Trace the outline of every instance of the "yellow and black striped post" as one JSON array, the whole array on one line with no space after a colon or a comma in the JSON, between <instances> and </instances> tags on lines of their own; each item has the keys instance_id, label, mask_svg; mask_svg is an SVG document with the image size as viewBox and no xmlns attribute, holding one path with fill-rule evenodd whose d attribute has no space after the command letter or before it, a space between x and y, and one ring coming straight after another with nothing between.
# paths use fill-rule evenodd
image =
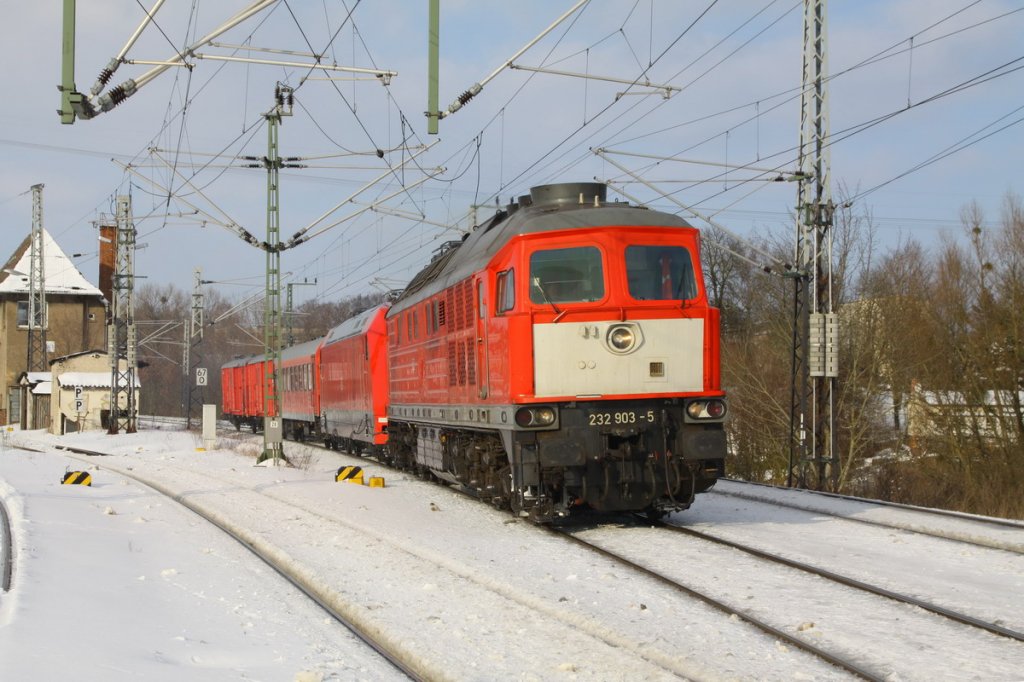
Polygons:
<instances>
[{"instance_id":1,"label":"yellow and black striped post","mask_svg":"<svg viewBox=\"0 0 1024 682\"><path fill-rule=\"evenodd\" d=\"M336 475L336 481L354 483L361 485L363 484L363 472L360 466L344 466L339 468Z\"/></svg>"},{"instance_id":2,"label":"yellow and black striped post","mask_svg":"<svg viewBox=\"0 0 1024 682\"><path fill-rule=\"evenodd\" d=\"M89 473L81 471L71 471L66 472L62 480L62 484L69 485L80 485L91 486L91 476Z\"/></svg>"}]
</instances>

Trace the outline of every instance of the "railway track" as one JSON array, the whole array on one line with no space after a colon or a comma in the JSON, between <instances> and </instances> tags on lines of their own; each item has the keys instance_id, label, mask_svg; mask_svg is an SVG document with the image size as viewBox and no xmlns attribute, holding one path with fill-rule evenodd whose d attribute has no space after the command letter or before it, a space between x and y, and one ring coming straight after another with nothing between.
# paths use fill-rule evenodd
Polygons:
<instances>
[{"instance_id":1,"label":"railway track","mask_svg":"<svg viewBox=\"0 0 1024 682\"><path fill-rule=\"evenodd\" d=\"M682 613L693 613L693 601L680 594L672 595L663 585L649 581L636 593L648 603L656 603L663 606L654 610L657 616L646 610L642 622L656 617L665 624L643 635L634 631L636 620L621 620L621 616L608 620L607 608L593 609L589 589L587 598L573 599L573 593L545 581L539 585L528 575L514 577L493 574L494 562L507 559L507 554L495 546L496 554L490 560L449 553L443 543L439 546L432 542L416 542L413 547L403 541L404 531L397 527L400 550L408 555L407 559L376 560L396 565L427 561L423 569L413 569L430 576L430 582L447 582L443 574L451 574L456 591L445 590L446 599L485 605L478 608L486 614L504 613L503 618L531 623L528 629L516 630L518 647L526 647L525 642L539 637L549 643L553 637L564 643L567 652L607 650L601 656L613 656L619 666L635 657L637 662L630 664L640 677L657 679L669 676L689 679L719 678L715 668L686 651L685 640L666 640L655 633L665 633L668 626L681 633L677 622ZM288 488L277 488L267 482L263 474L253 475L253 480L265 481L251 487L223 472L219 474L200 468L208 483L190 477L185 485L188 492L171 496L179 501L194 502L211 492L215 501L223 489L243 490L246 496L260 495L281 504L280 510L270 515L280 518L287 512L290 523L314 524L328 537L347 536L349 543L378 547L377 555L396 538L381 534L377 523L365 527L349 513L340 523L336 513L315 504L304 503L302 498L289 494ZM478 507L491 517L488 525L493 529L508 528L520 540L507 539L514 547L536 544L535 526L508 517L469 499L455 490L431 485L440 492L428 494L447 510L457 505L467 510ZM779 653L770 639L752 649L762 652L761 656L778 656L785 660L797 661L811 671L807 674L821 678L844 676L840 670L794 648L790 653ZM335 570L333 574L326 573L317 563L305 563L305 557L282 544L278 551L290 554L305 575L324 580L324 576L341 576L344 581L347 572ZM709 631L737 632L737 636L750 637L753 631L735 619L720 622L712 611L704 611L702 618L711 623ZM476 677L481 671L454 673L447 669L442 674L435 669L423 676L430 679ZM564 572L575 572L566 567L576 563L593 570L594 565L585 553L571 559L569 563L557 562ZM422 630L396 631L388 633L405 644L425 634ZM408 592L409 586L391 582L386 574L375 578L377 586ZM615 599L627 605L639 597L625 594L641 587L631 580L629 590L620 590ZM396 491L407 485L420 486L415 476L397 475L394 487ZM124 474L119 458L110 458L99 466ZM244 500L241 497L231 502L232 507L257 509L260 503L238 504ZM145 478L133 477L165 494L174 492L160 489ZM473 660L486 660L486 647L478 651ZM583 668L578 672L584 675L583 669L599 677L601 668ZM325 556L346 557L334 547ZM405 617L410 622L417 622L416 613ZM73 448L77 456L85 457L80 448ZM340 485L334 489L347 492L348 486ZM243 542L254 544L252 538L243 536ZM433 517L444 524L444 514ZM341 562L360 560L354 555ZM501 648L502 655L508 655L507 645ZM534 658L527 647L522 654ZM336 582L340 577L328 577L326 580ZM664 605L663 597L671 602L671 607ZM466 606L454 606L457 613ZM496 635L498 641L509 635ZM404 612L407 606L395 605ZM421 587L413 581L414 591ZM254 525L252 533L261 533ZM535 670L552 670L553 668L535 668ZM571 656L571 652L555 656ZM423 491L415 494L422 499ZM494 537L488 533L489 543ZM92 457L96 452L86 451ZM434 607L446 610L448 606ZM564 597L568 593L570 603Z\"/></svg>"},{"instance_id":2,"label":"railway track","mask_svg":"<svg viewBox=\"0 0 1024 682\"><path fill-rule=\"evenodd\" d=\"M656 603L658 612L668 609L676 614L705 612L704 607L687 606L697 600L727 614L734 623L721 628L732 638L742 639L752 635L740 633L759 630L778 642L780 647L787 647L793 650L788 656L800 656L802 661L817 660L812 665L840 676L847 673L868 679L888 679L909 674L930 656L947 657L941 641L950 642L963 636L963 645L951 649L952 666L966 665L959 659L973 652L987 660L1014 660L1022 655L1022 648L1005 650L1006 646L1020 647L1024 634L995 623L987 623L964 615L971 610L963 607L972 602L952 604L947 614L941 606L933 608L931 604L904 599L895 599L882 588L865 590L856 579L835 580L835 575L790 560L780 561L756 554L770 554L753 547L742 547L740 542L715 542L717 538L694 537L692 542L682 538L683 531L666 531L662 528L641 528L637 526L599 537L595 548L589 538L571 538L575 542L587 545L587 551L597 553L644 576L643 584L627 577L622 584L624 591L633 592L633 587L654 581L662 587L652 590L661 593L677 592L676 596L665 599L650 596L652 588L637 589L635 599L641 599L648 604ZM674 650L664 642L655 647L631 631L588 611L587 605L569 591L570 605L560 606L553 602L565 602L556 591L553 600L551 594L532 593L530 588L539 586L509 575L500 576L488 575L488 566L493 567L495 559L472 559L448 553L444 547L422 542L418 540L410 553L413 560L424 559L432 563L434 574L451 573L458 580L466 581L459 589L459 599L465 599L465 591L487 595L479 598L506 602L509 606L489 610L494 613L524 610L535 612L545 628L560 627L577 637L592 637L603 645L621 648L619 656L635 654L644 659L644 663L683 677L702 677L699 672L691 674L683 673L688 661L675 659L670 653ZM280 517L288 505L292 505L296 518L309 516L302 523L323 526L325 535L339 534L339 519L353 537L371 529L370 525L364 526L350 515L339 518L336 512L303 502L303 498L288 494L288 489L267 483L263 473L252 477L265 482L252 487L240 486L238 480L225 472L209 471L197 461L195 471L219 482L215 485L200 483L190 484L189 492L181 495L193 501L208 492L214 492L232 487L253 494L263 495L284 505L274 515ZM881 629L902 636L905 622L910 624L910 639L920 642L920 649L906 657L915 661L905 663L903 652L889 652L886 647L879 648L866 632L859 632L868 617L876 612L884 612L883 619L890 622ZM787 596L772 596L771 583L790 586L792 594L803 593L812 597L806 605L786 604ZM500 542L523 548L538 546L538 541L514 535ZM416 486L415 477L394 473L396 490L406 486ZM848 606L857 623L852 625L845 619L836 620L835 614ZM593 562L580 553L563 554L573 564ZM710 546L705 542L714 542L721 547L712 551L707 565L701 563ZM667 543L653 534L665 535L679 532L680 538ZM541 540L539 544L546 547L543 553L557 556L560 551ZM443 496L457 491L446 486L437 486ZM794 578L796 570L809 575L814 572L815 578ZM314 575L322 569L309 564L305 573ZM443 501L448 497L437 500L446 510L456 503ZM387 544L390 539L378 536L372 542ZM433 495L425 490L415 493L421 499ZM710 623L718 616L706 611L705 619ZM536 527L526 524L520 525L534 535ZM391 585L386 576L380 576L377 583ZM818 602L828 605L824 613L818 613ZM745 560L732 559L729 555L742 556L736 552L744 552ZM779 607L788 607L782 615L775 613ZM697 576L710 576L715 580L703 581ZM806 619L810 631L804 632L802 624ZM766 568L769 562L786 566ZM729 571L732 564L743 567L735 571ZM504 524L518 524L514 519L508 519ZM817 581L826 581L832 587L825 587ZM861 582L874 580L860 575ZM633 616L624 622L638 623ZM996 644L994 640L1006 640L1007 644ZM707 582L718 583L708 590ZM565 566L565 561L557 561L557 566ZM650 611L646 611L643 619L649 618ZM435 519L442 521L444 517L439 514ZM367 539L358 539L360 543L366 544ZM718 630L717 626L709 625L709 629ZM338 489L348 492L346 485ZM397 563L404 563L405 559L398 558ZM459 506L472 504L468 500ZM680 651L678 641L674 651ZM934 541L920 540L933 545ZM898 583L893 590L901 590ZM388 604L397 608L408 607ZM885 605L887 599L893 606Z\"/></svg>"},{"instance_id":3,"label":"railway track","mask_svg":"<svg viewBox=\"0 0 1024 682\"><path fill-rule=\"evenodd\" d=\"M14 551L13 536L11 531L10 518L4 501L0 498L0 591L5 592L10 591L12 580Z\"/></svg>"},{"instance_id":4,"label":"railway track","mask_svg":"<svg viewBox=\"0 0 1024 682\"><path fill-rule=\"evenodd\" d=\"M732 617L736 617L767 634L810 654L832 665L865 679L880 682L887 680L889 676L886 672L872 670L842 655L835 654L804 639L776 627L748 612L736 608L706 593L692 588L660 572L632 560L622 555L581 538L563 529L552 527L543 527L549 532L587 550L653 579L692 598L700 601Z\"/></svg>"},{"instance_id":5,"label":"railway track","mask_svg":"<svg viewBox=\"0 0 1024 682\"><path fill-rule=\"evenodd\" d=\"M786 557L700 531L659 521L642 520L655 527L701 539L744 552L749 555L826 579L835 583L920 609L969 626L1009 639L1024 642L1023 632L921 599ZM679 583L588 543L572 535L562 534L591 550L620 562L628 563L634 568L730 614L734 614L762 630L850 672L869 677L864 671L848 665L841 659L832 660L827 652L820 651L805 641L764 623L749 614L740 613L718 601L684 586ZM883 527L920 533L924 535L976 545L988 549L1005 549L1002 545L971 541L964 538L927 530L910 529L898 524L888 524L852 518L835 513L817 512L845 520L850 520ZM935 517L949 517L992 526L1024 529L1024 524L994 519L992 524L986 524L987 519L936 509ZM881 506L926 513L930 510L827 493L828 497L855 502L870 502ZM804 510L799 506L780 502L779 506ZM741 497L748 496L729 492L712 491L720 494ZM770 502L761 498L752 498L760 502ZM318 444L306 444L320 448Z\"/></svg>"},{"instance_id":6,"label":"railway track","mask_svg":"<svg viewBox=\"0 0 1024 682\"><path fill-rule=\"evenodd\" d=\"M952 518L994 526L1024 530L1024 521L994 517L984 517L972 514L950 510L923 507L883 500L879 500L825 491L799 489L800 493L826 498L851 502L884 508L899 509L931 516ZM794 489L774 485L736 479L724 478L728 482L749 487L783 491L793 491Z\"/></svg>"},{"instance_id":7,"label":"railway track","mask_svg":"<svg viewBox=\"0 0 1024 682\"><path fill-rule=\"evenodd\" d=\"M211 512L185 494L178 494L159 482L118 469L118 473L175 501L224 533L247 549L284 579L314 602L331 618L346 628L357 638L375 651L395 668L414 681L432 679L431 671L424 671L400 652L382 641L332 605L330 597L319 587L297 573L276 553L271 551L251 534ZM87 457L105 457L108 453L68 446L56 446L59 450Z\"/></svg>"},{"instance_id":8,"label":"railway track","mask_svg":"<svg viewBox=\"0 0 1024 682\"><path fill-rule=\"evenodd\" d=\"M1015 640L1024 642L1024 633L907 595L902 594L818 567L803 562L797 561L747 545L722 538L697 530L661 522L653 522L653 526L735 549L764 560L792 568L850 587L908 605L942 616L951 620Z\"/></svg>"},{"instance_id":9,"label":"railway track","mask_svg":"<svg viewBox=\"0 0 1024 682\"><path fill-rule=\"evenodd\" d=\"M701 532L633 517L610 529L607 522L553 529L556 533L600 555L616 561L634 571L678 587L680 591L739 618L790 645L813 654L842 669L868 679L914 678L914 673L936 656L958 658L951 669L969 668L976 657L1007 661L1017 659L1023 654L1024 633L995 621L978 617L859 580ZM655 534L678 535L682 544L655 540ZM944 642L955 642L964 649L954 654ZM795 570L809 576L797 580ZM712 551L707 542L720 547Z\"/></svg>"},{"instance_id":10,"label":"railway track","mask_svg":"<svg viewBox=\"0 0 1024 682\"><path fill-rule=\"evenodd\" d=\"M784 499L777 495L764 495L744 490L724 490L716 487L706 493L712 496L724 496L803 511L865 525L905 531L989 549L997 549L1024 555L1024 523L1008 520L974 516L943 510L932 510L833 494L813 493L834 499L851 503L850 513L842 513L813 502L813 494L809 500L793 501ZM865 504L882 509L887 508L899 511L905 520L869 518L852 514L862 512ZM927 523L928 518L941 518L953 523L955 527L939 528ZM743 483L743 487L764 487L774 490L780 490L774 487ZM801 496L810 495L809 491L798 491Z\"/></svg>"}]
</instances>

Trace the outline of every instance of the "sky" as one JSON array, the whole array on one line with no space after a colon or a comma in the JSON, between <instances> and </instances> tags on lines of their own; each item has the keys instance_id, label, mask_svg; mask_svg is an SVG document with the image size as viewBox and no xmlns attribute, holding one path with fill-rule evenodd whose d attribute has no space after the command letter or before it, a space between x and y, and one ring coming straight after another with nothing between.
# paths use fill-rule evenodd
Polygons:
<instances>
[{"instance_id":1,"label":"sky","mask_svg":"<svg viewBox=\"0 0 1024 682\"><path fill-rule=\"evenodd\" d=\"M170 68L112 111L65 126L58 121L62 3L4 3L0 45L8 95L0 114L0 226L8 253L30 231L32 215L31 185L44 183L44 225L90 279L96 279L97 223L112 216L117 195L130 195L139 236L136 272L143 282L191 289L194 269L227 297L244 297L263 287L266 255L217 222L238 225L262 240L266 237L267 178L263 168L242 168L267 154L266 119L277 81L295 88L295 107L279 128L280 153L305 166L281 171L280 222L283 240L308 227L309 240L281 254L285 281L317 283L294 288L296 303L315 297L326 300L403 286L443 242L461 237L475 204L481 221L497 202L506 203L535 185L566 181L610 181L612 197L629 196L674 213L686 205L748 239L791 234L795 184L763 180L797 168L803 3L780 0L635 1L591 0L515 61L514 65L627 80L622 83L500 67L575 3L565 2L441 2L440 97L442 109L474 84L499 71L465 107L442 120L437 137L426 133L426 1L299 2L282 0L196 52L308 62L306 56L241 50L242 46L323 54L325 63L397 71L385 88L380 79L324 80L352 75L303 69L196 59L190 69ZM1024 180L1018 157L1024 143L1020 34L1024 33L1024 3L1005 0L832 0L828 18L830 165L834 197L853 198L853 211L872 217L883 249L914 239L933 249L959 230L961 210L973 200L995 228L1007 192L1021 193ZM98 73L124 46L144 15L142 0L98 0L81 4L77 17L76 85L87 93ZM249 3L240 0L186 3L179 0L164 5L125 58L163 61ZM123 64L111 84L143 74L150 66ZM677 88L667 100L660 90L628 84L635 80ZM411 161L412 148L433 144ZM379 182L343 203L377 177Z\"/></svg>"},{"instance_id":2,"label":"sky","mask_svg":"<svg viewBox=\"0 0 1024 682\"><path fill-rule=\"evenodd\" d=\"M38 431L8 433L0 452L0 499L10 511L15 548L12 589L0 594L0 679L150 680L380 680L401 678L246 550L166 495L173 495L203 511L301 577L307 586L402 653L428 679L490 680L853 679L848 675L742 622L464 495L344 454L287 443L295 468L253 466L261 439L247 432L220 434L214 447L201 451L199 435L144 422L137 434L80 433L57 437ZM723 481L668 521L804 562L1022 631L1019 585L1024 574L1024 527L993 527L966 516L946 517L793 491ZM1024 644L760 560L726 547L659 529L613 523L574 529L587 540L658 571L861 665L886 679L927 680L963 679L964 670L983 680L1019 680ZM387 481L384 489L334 482L336 468L354 463ZM68 469L89 472L92 486L60 485ZM69 445L110 454L97 459L54 449ZM925 532L981 543L970 546Z\"/></svg>"}]
</instances>

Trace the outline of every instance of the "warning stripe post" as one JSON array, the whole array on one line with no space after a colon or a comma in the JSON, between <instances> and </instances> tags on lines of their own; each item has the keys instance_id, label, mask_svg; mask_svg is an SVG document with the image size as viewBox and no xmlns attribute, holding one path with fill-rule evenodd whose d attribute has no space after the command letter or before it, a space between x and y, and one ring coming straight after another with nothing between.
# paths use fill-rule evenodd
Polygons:
<instances>
[{"instance_id":1,"label":"warning stripe post","mask_svg":"<svg viewBox=\"0 0 1024 682\"><path fill-rule=\"evenodd\" d=\"M363 472L360 466L344 466L339 468L336 475L336 481L341 482L356 483L362 486L363 482Z\"/></svg>"},{"instance_id":2,"label":"warning stripe post","mask_svg":"<svg viewBox=\"0 0 1024 682\"><path fill-rule=\"evenodd\" d=\"M81 471L68 471L64 476L62 480L62 484L69 485L80 485L91 486L91 476L89 473Z\"/></svg>"}]
</instances>

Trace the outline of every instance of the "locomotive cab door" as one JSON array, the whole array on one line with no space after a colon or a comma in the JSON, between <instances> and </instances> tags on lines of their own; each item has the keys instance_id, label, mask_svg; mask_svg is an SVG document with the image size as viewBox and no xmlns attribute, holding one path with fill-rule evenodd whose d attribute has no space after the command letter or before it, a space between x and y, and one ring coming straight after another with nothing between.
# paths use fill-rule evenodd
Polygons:
<instances>
[{"instance_id":1,"label":"locomotive cab door","mask_svg":"<svg viewBox=\"0 0 1024 682\"><path fill-rule=\"evenodd\" d=\"M487 275L486 270L484 276L476 280L476 341L477 345L476 354L479 364L477 375L479 386L479 396L482 400L489 396L489 369L487 296Z\"/></svg>"}]
</instances>

